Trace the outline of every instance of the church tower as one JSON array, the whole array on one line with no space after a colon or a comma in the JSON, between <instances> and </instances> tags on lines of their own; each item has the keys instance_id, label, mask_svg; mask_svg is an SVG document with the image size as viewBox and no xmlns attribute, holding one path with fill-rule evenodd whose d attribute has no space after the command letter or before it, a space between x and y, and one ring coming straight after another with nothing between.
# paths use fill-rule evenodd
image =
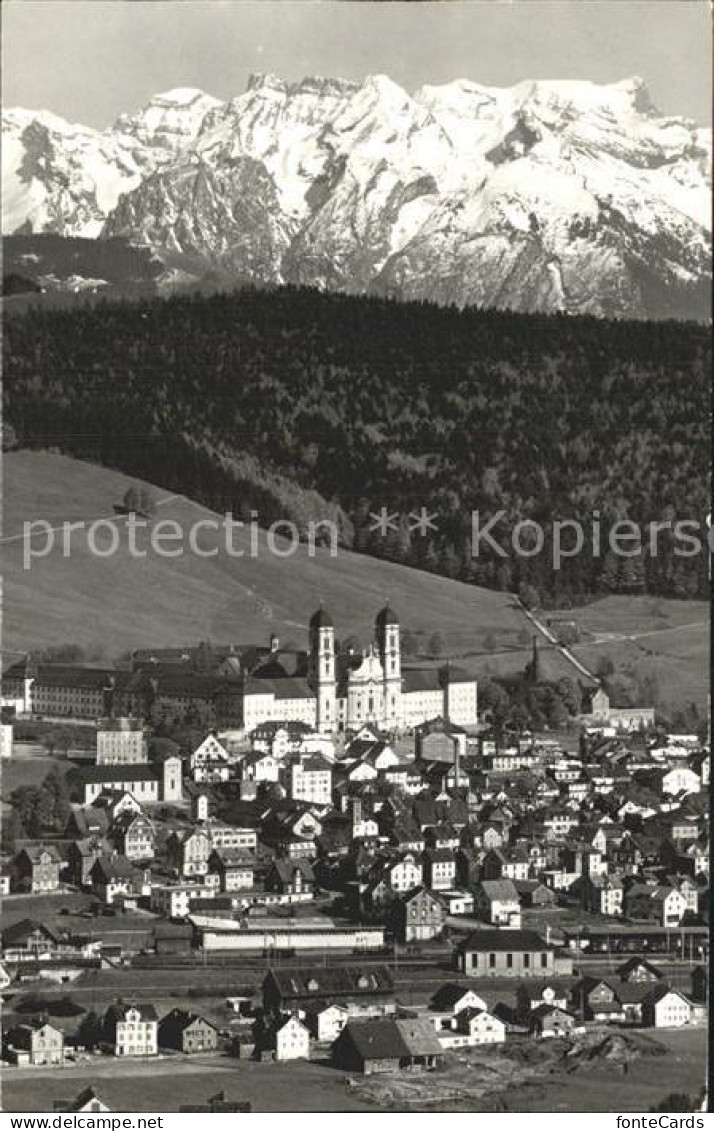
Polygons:
<instances>
[{"instance_id":1,"label":"church tower","mask_svg":"<svg viewBox=\"0 0 714 1131\"><path fill-rule=\"evenodd\" d=\"M334 623L322 604L311 618L309 626L310 640L310 665L317 704L317 729L323 731L333 731L337 728L335 655L334 640Z\"/></svg>"},{"instance_id":2,"label":"church tower","mask_svg":"<svg viewBox=\"0 0 714 1131\"><path fill-rule=\"evenodd\" d=\"M401 667L400 631L398 617L388 602L377 616L375 624L377 645L383 670L384 724L389 727L400 725L402 712L401 701L402 682Z\"/></svg>"}]
</instances>

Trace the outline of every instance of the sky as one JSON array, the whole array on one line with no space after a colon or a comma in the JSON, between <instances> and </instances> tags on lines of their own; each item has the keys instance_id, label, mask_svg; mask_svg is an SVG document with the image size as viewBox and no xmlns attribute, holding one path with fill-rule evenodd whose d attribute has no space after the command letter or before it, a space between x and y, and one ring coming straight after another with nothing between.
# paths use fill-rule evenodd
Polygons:
<instances>
[{"instance_id":1,"label":"sky","mask_svg":"<svg viewBox=\"0 0 714 1131\"><path fill-rule=\"evenodd\" d=\"M638 73L646 80L653 100L664 113L685 115L708 123L711 98L710 21L708 0L454 0L374 3L367 0L62 0L2 0L2 89L4 105L50 110L71 120L102 128L111 124L121 112L136 110L157 93L179 86L197 87L225 100L242 93L251 72L270 71L292 82L309 74L357 78L383 72L410 91L423 84L466 78L488 85L508 85L526 79L585 79L609 83Z\"/></svg>"}]
</instances>

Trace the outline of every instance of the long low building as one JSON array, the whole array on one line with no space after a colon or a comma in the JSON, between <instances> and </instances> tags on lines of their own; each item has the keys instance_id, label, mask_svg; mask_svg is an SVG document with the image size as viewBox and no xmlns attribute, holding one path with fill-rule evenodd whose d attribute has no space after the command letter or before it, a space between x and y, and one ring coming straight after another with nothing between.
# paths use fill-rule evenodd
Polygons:
<instances>
[{"instance_id":1,"label":"long low building","mask_svg":"<svg viewBox=\"0 0 714 1131\"><path fill-rule=\"evenodd\" d=\"M571 956L559 950L532 930L502 929L479 929L472 932L457 945L455 955L458 967L465 974L484 978L493 977L542 978L571 974L573 961Z\"/></svg>"},{"instance_id":2,"label":"long low building","mask_svg":"<svg viewBox=\"0 0 714 1131\"><path fill-rule=\"evenodd\" d=\"M385 927L381 926L342 926L329 919L288 920L273 918L247 919L242 922L231 921L200 915L190 915L189 920L194 929L196 942L205 951L257 951L261 953L275 951L322 951L326 950L375 951L384 948Z\"/></svg>"}]
</instances>

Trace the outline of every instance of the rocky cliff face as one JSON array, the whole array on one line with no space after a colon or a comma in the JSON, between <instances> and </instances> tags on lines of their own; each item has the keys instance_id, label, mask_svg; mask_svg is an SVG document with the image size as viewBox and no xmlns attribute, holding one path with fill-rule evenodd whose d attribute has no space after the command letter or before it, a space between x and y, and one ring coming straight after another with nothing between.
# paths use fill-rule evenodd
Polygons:
<instances>
[{"instance_id":1,"label":"rocky cliff face","mask_svg":"<svg viewBox=\"0 0 714 1131\"><path fill-rule=\"evenodd\" d=\"M332 289L375 292L453 303L600 315L695 316L705 312L710 275L709 181L710 135L690 121L661 115L639 79L603 86L582 82L526 82L505 90L463 81L424 87L411 95L383 75L359 82L314 78L290 85L271 75L254 76L244 94L224 104L192 88L167 92L103 133L72 125L46 113L10 109L3 117L4 231L50 231L72 235L123 235L162 254L188 256L194 275L219 267L224 276L264 283L294 282Z\"/></svg>"}]
</instances>

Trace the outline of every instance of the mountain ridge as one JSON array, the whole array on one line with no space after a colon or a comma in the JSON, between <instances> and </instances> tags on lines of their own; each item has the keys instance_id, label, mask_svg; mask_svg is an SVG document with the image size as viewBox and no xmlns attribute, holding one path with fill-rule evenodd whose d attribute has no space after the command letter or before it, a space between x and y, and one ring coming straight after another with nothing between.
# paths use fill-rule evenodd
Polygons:
<instances>
[{"instance_id":1,"label":"mountain ridge","mask_svg":"<svg viewBox=\"0 0 714 1131\"><path fill-rule=\"evenodd\" d=\"M316 76L289 83L270 73L255 73L242 94L225 102L191 86L162 92L103 132L71 124L48 112L11 109L3 114L4 232L48 231L67 236L123 237L160 255L184 254L198 259L197 275L217 269L259 286L286 283L467 305L625 317L706 316L710 281L709 178L710 133L688 118L661 115L640 77L602 85L584 81L528 80L506 88L486 87L465 78L408 92L384 74L353 80ZM176 273L167 268L163 284L176 284Z\"/></svg>"}]
</instances>

